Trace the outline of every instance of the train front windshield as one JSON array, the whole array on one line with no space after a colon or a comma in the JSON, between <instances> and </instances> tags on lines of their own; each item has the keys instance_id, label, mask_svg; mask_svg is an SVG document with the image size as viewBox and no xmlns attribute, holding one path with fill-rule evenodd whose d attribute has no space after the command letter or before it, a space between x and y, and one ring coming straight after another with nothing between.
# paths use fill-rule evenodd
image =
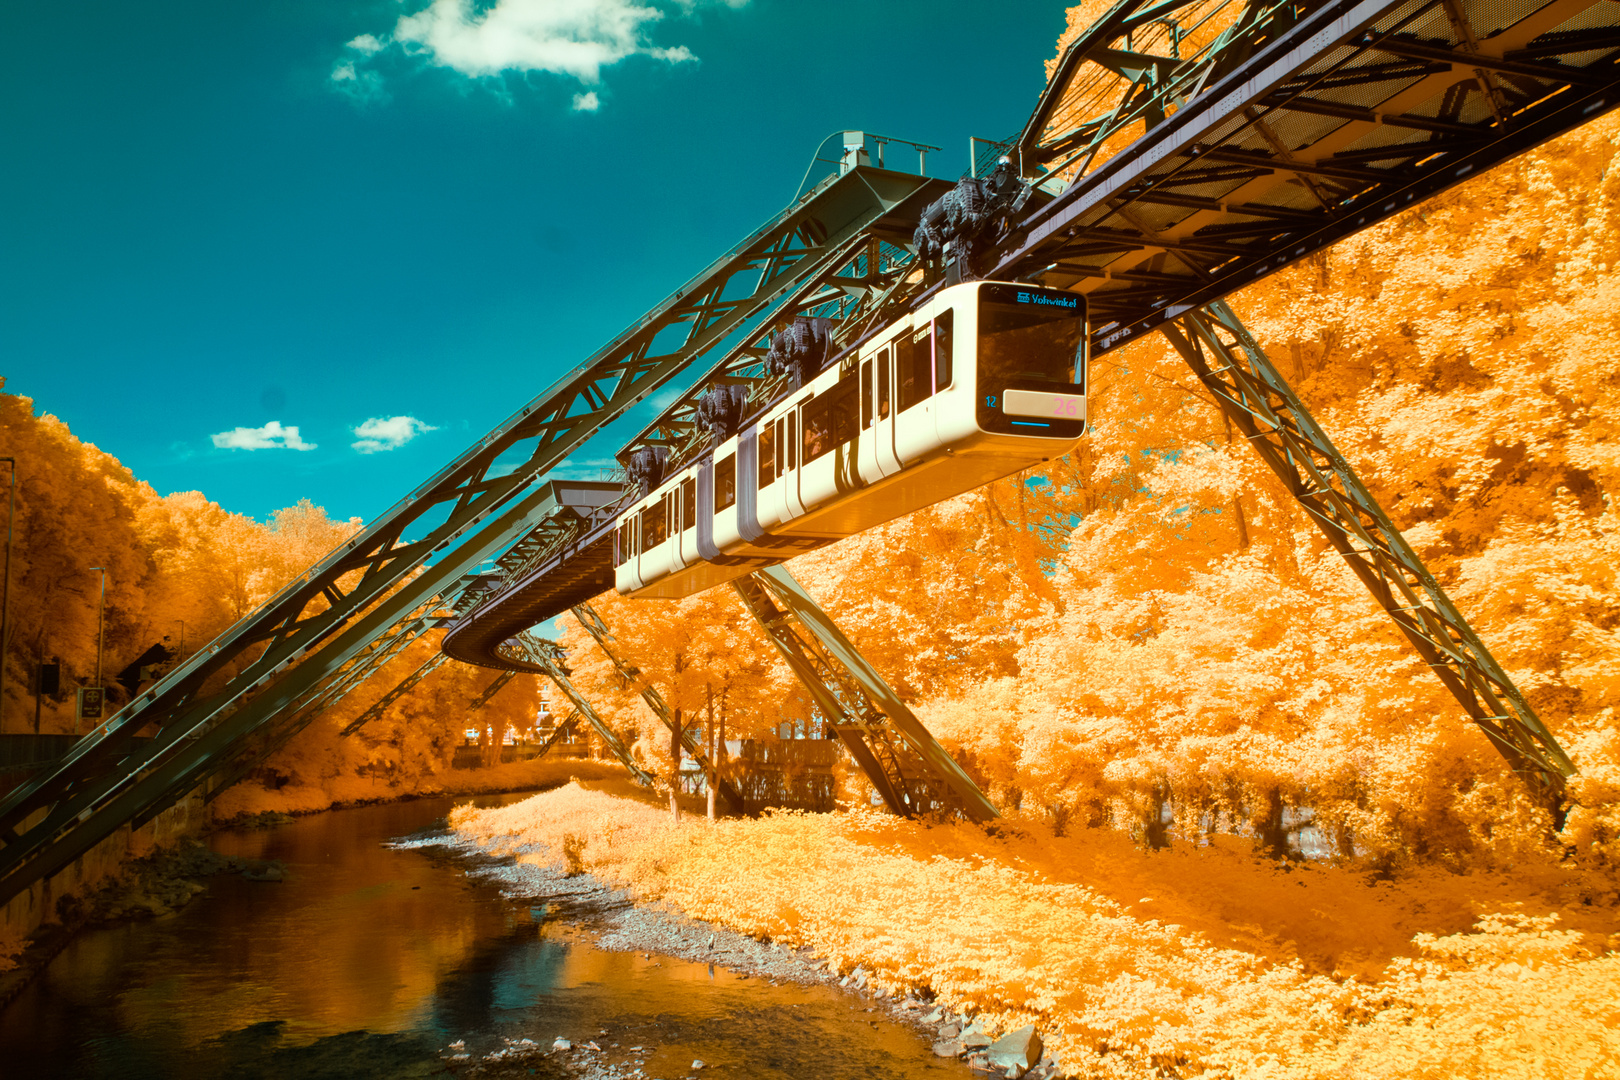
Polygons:
<instances>
[{"instance_id":1,"label":"train front windshield","mask_svg":"<svg viewBox=\"0 0 1620 1080\"><path fill-rule=\"evenodd\" d=\"M1085 324L1083 303L1073 296L1055 291L996 284L980 289L978 359L981 382L1001 387L1040 384L1074 385L1077 378L1077 357Z\"/></svg>"}]
</instances>

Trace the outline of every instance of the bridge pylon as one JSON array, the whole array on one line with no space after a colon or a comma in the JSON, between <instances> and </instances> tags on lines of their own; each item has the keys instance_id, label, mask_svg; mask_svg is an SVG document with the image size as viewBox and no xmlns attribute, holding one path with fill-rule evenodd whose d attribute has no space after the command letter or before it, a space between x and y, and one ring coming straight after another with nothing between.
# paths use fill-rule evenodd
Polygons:
<instances>
[{"instance_id":1,"label":"bridge pylon","mask_svg":"<svg viewBox=\"0 0 1620 1080\"><path fill-rule=\"evenodd\" d=\"M1565 783L1576 767L1439 583L1226 302L1214 302L1160 328L1227 415L1241 431L1460 704L1519 775L1560 816Z\"/></svg>"},{"instance_id":2,"label":"bridge pylon","mask_svg":"<svg viewBox=\"0 0 1620 1080\"><path fill-rule=\"evenodd\" d=\"M640 694L649 708L668 729L679 737L684 752L698 764L706 776L714 780L717 793L733 813L743 814L745 806L742 796L731 782L720 777L717 769L693 733L692 725L676 726L672 710L656 687L642 679L642 674L637 666L621 657L614 647L616 640L599 614L588 604L578 604L571 610L581 625L596 641L626 684L632 686L640 684Z\"/></svg>"},{"instance_id":3,"label":"bridge pylon","mask_svg":"<svg viewBox=\"0 0 1620 1080\"><path fill-rule=\"evenodd\" d=\"M934 811L955 811L974 821L989 821L1000 816L989 800L783 565L759 570L731 584L815 701L831 729L841 739L893 814L910 817Z\"/></svg>"},{"instance_id":4,"label":"bridge pylon","mask_svg":"<svg viewBox=\"0 0 1620 1080\"><path fill-rule=\"evenodd\" d=\"M524 660L542 669L569 700L575 712L591 724L609 750L630 772L635 780L644 787L652 787L655 778L636 763L624 743L572 683L563 664L565 653L561 647L537 637L528 631L522 631L516 639L525 654Z\"/></svg>"}]
</instances>

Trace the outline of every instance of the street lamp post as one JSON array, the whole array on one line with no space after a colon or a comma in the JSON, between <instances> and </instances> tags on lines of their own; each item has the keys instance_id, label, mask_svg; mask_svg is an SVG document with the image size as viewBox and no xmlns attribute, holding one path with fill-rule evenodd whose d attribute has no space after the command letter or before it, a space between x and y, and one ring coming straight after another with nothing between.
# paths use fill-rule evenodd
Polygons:
<instances>
[{"instance_id":1,"label":"street lamp post","mask_svg":"<svg viewBox=\"0 0 1620 1080\"><path fill-rule=\"evenodd\" d=\"M4 457L0 459L10 465L10 489L7 522L7 536L4 566L4 599L0 603L0 733L4 730L3 716L6 668L9 655L9 634L10 630L9 611L12 553L14 526L16 483L17 481L15 457Z\"/></svg>"}]
</instances>

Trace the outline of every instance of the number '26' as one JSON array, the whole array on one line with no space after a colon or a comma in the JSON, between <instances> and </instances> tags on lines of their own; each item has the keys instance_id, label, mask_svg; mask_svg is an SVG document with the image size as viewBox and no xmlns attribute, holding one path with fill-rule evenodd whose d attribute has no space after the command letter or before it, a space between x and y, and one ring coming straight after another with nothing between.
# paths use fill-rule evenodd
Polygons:
<instances>
[{"instance_id":1,"label":"number '26'","mask_svg":"<svg viewBox=\"0 0 1620 1080\"><path fill-rule=\"evenodd\" d=\"M1056 397L1054 403L1054 411L1053 415L1063 417L1079 417L1079 400L1072 397Z\"/></svg>"}]
</instances>

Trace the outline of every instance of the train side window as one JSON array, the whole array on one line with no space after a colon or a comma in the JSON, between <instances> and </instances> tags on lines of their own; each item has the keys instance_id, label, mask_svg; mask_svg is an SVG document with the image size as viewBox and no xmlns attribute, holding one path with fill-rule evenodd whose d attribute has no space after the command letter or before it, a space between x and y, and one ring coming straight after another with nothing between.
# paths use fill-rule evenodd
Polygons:
<instances>
[{"instance_id":1,"label":"train side window","mask_svg":"<svg viewBox=\"0 0 1620 1080\"><path fill-rule=\"evenodd\" d=\"M896 342L897 407L899 412L903 412L926 400L931 391L930 359L925 351L920 356L911 334L903 334Z\"/></svg>"},{"instance_id":2,"label":"train side window","mask_svg":"<svg viewBox=\"0 0 1620 1080\"><path fill-rule=\"evenodd\" d=\"M889 418L891 409L890 400L890 375L892 350L886 346L878 356L877 391L877 418L880 422Z\"/></svg>"},{"instance_id":3,"label":"train side window","mask_svg":"<svg viewBox=\"0 0 1620 1080\"><path fill-rule=\"evenodd\" d=\"M785 421L779 418L775 423L776 441L775 464L777 475L781 476L787 468L786 456L789 449L789 443L791 436L784 437L784 429Z\"/></svg>"},{"instance_id":4,"label":"train side window","mask_svg":"<svg viewBox=\"0 0 1620 1080\"><path fill-rule=\"evenodd\" d=\"M860 377L861 419L861 426L863 430L871 427L873 419L872 359L862 361Z\"/></svg>"},{"instance_id":5,"label":"train side window","mask_svg":"<svg viewBox=\"0 0 1620 1080\"><path fill-rule=\"evenodd\" d=\"M736 468L735 455L729 455L715 465L715 500L714 512L717 513L735 504L736 489Z\"/></svg>"},{"instance_id":6,"label":"train side window","mask_svg":"<svg viewBox=\"0 0 1620 1080\"><path fill-rule=\"evenodd\" d=\"M633 536L633 519L624 522L619 528L615 546L616 566L625 564L635 555L632 548Z\"/></svg>"},{"instance_id":7,"label":"train side window","mask_svg":"<svg viewBox=\"0 0 1620 1080\"><path fill-rule=\"evenodd\" d=\"M937 317L934 323L935 387L941 390L950 386L953 378L953 311L947 310Z\"/></svg>"},{"instance_id":8,"label":"train side window","mask_svg":"<svg viewBox=\"0 0 1620 1080\"><path fill-rule=\"evenodd\" d=\"M786 467L791 470L796 467L796 412L790 412L786 420L786 435L783 441L783 447L786 453Z\"/></svg>"},{"instance_id":9,"label":"train side window","mask_svg":"<svg viewBox=\"0 0 1620 1080\"><path fill-rule=\"evenodd\" d=\"M758 489L762 489L775 481L775 424L765 424L760 429L758 440Z\"/></svg>"},{"instance_id":10,"label":"train side window","mask_svg":"<svg viewBox=\"0 0 1620 1080\"><path fill-rule=\"evenodd\" d=\"M682 521L682 531L689 530L695 526L696 509L695 480L688 479L683 482L681 489Z\"/></svg>"},{"instance_id":11,"label":"train side window","mask_svg":"<svg viewBox=\"0 0 1620 1080\"><path fill-rule=\"evenodd\" d=\"M662 543L666 535L668 498L665 498L641 512L643 550L651 549Z\"/></svg>"},{"instance_id":12,"label":"train side window","mask_svg":"<svg viewBox=\"0 0 1620 1080\"><path fill-rule=\"evenodd\" d=\"M803 462L807 464L819 458L833 447L830 412L832 394L823 394L805 405L803 411Z\"/></svg>"}]
</instances>

